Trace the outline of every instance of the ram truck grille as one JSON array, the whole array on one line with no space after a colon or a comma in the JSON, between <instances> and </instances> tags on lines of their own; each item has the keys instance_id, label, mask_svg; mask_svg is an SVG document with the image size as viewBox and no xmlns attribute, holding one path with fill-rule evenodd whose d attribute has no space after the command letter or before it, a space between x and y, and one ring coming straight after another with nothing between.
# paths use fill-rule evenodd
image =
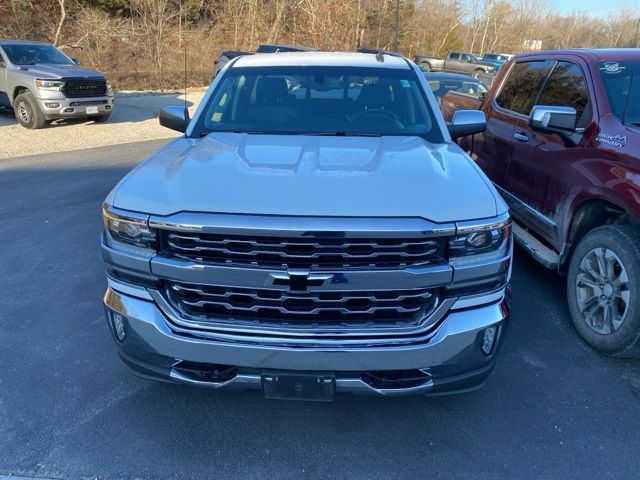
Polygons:
<instances>
[{"instance_id":1,"label":"ram truck grille","mask_svg":"<svg viewBox=\"0 0 640 480\"><path fill-rule=\"evenodd\" d=\"M260 289L167 282L166 293L170 302L185 318L203 322L227 321L236 322L248 321L254 324L293 327L334 326L344 327L353 326L399 326L416 324L430 311L435 307L437 300L436 292L432 289L363 291L330 291L294 292L284 290Z\"/></svg>"},{"instance_id":2,"label":"ram truck grille","mask_svg":"<svg viewBox=\"0 0 640 480\"><path fill-rule=\"evenodd\" d=\"M437 238L379 238L373 239L337 237L317 237L311 238L299 237L291 238L230 235L184 232L168 232L163 232L162 253L169 256L215 265L244 265L261 268L304 268L313 270L326 269L358 268L363 269L388 268L402 268L439 262L443 260L443 246Z\"/></svg>"},{"instance_id":3,"label":"ram truck grille","mask_svg":"<svg viewBox=\"0 0 640 480\"><path fill-rule=\"evenodd\" d=\"M66 80L62 92L69 98L77 98L101 96L105 95L107 90L107 84L105 79L93 79L89 80Z\"/></svg>"}]
</instances>

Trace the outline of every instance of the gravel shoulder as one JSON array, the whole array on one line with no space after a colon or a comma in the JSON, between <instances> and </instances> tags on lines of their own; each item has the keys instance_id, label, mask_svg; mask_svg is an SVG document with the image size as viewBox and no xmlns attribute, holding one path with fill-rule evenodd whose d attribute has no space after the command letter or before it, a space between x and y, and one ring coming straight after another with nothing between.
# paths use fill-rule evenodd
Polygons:
<instances>
[{"instance_id":1,"label":"gravel shoulder","mask_svg":"<svg viewBox=\"0 0 640 480\"><path fill-rule=\"evenodd\" d=\"M168 105L181 105L184 101L184 93L128 92L118 92L116 96L116 106L108 122L101 124L81 119L58 121L41 130L28 130L17 124L12 112L0 111L0 159L22 156L44 154L143 141L178 137L178 133L160 126L157 119L161 107ZM187 92L187 103L192 114L204 95L206 89L198 89Z\"/></svg>"}]
</instances>

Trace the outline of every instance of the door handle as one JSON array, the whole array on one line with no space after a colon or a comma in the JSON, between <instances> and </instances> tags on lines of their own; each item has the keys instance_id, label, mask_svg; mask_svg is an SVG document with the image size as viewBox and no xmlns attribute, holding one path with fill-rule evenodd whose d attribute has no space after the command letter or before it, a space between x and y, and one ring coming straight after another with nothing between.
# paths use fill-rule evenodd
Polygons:
<instances>
[{"instance_id":1,"label":"door handle","mask_svg":"<svg viewBox=\"0 0 640 480\"><path fill-rule=\"evenodd\" d=\"M523 132L518 132L514 134L513 137L522 142L527 142L529 141L529 137Z\"/></svg>"}]
</instances>

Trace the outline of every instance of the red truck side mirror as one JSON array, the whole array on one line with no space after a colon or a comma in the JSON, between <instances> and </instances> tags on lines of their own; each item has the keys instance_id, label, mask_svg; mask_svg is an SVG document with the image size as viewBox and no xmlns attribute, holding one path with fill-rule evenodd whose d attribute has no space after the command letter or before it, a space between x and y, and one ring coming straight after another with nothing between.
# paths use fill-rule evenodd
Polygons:
<instances>
[{"instance_id":1,"label":"red truck side mirror","mask_svg":"<svg viewBox=\"0 0 640 480\"><path fill-rule=\"evenodd\" d=\"M555 133L561 135L570 135L574 133L576 129L577 115L575 108L563 106L557 106L535 105L531 111L529 122L530 127L534 130L544 133Z\"/></svg>"}]
</instances>

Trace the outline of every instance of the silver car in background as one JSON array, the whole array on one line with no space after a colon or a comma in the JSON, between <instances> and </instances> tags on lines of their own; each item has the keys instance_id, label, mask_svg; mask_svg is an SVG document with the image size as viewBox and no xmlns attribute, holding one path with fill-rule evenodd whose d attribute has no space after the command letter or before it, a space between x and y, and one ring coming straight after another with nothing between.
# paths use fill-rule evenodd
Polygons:
<instances>
[{"instance_id":1,"label":"silver car in background","mask_svg":"<svg viewBox=\"0 0 640 480\"><path fill-rule=\"evenodd\" d=\"M84 117L99 122L107 121L112 112L114 105L114 94L106 78L102 73L79 66L76 62L54 46L38 42L0 39L0 108L13 109L17 121L23 126L30 129L42 128L50 121L58 119Z\"/></svg>"}]
</instances>

